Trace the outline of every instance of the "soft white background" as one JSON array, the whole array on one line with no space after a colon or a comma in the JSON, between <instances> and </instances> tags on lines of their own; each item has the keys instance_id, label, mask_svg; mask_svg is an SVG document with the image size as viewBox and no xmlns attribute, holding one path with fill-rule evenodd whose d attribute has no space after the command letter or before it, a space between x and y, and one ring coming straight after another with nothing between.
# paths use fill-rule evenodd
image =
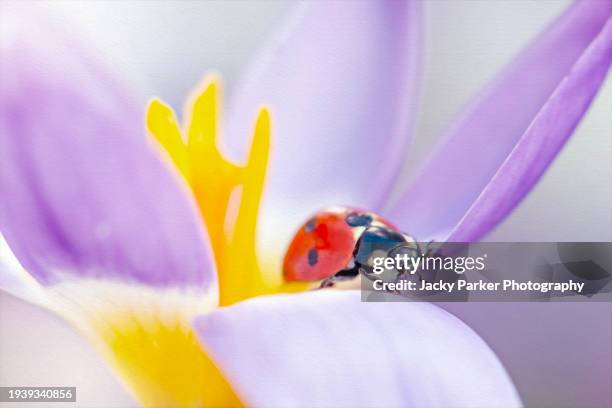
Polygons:
<instances>
[{"instance_id":1,"label":"soft white background","mask_svg":"<svg viewBox=\"0 0 612 408\"><path fill-rule=\"evenodd\" d=\"M185 97L209 69L223 75L226 90L230 95L245 66L269 33L292 6L291 2L264 1L134 2L73 2L50 6L69 31L83 38L99 56L144 96L160 96L180 111ZM407 160L404 176L408 176L461 106L532 38L566 7L567 1L524 2L482 1L429 1L425 3L426 21L426 45L424 85L414 146ZM608 80L579 129L537 187L511 216L488 238L494 240L517 240L550 241L591 240L612 241L612 81ZM49 313L2 294L0 300L0 385L77 385L80 406L123 406L133 404L110 372L89 347L59 319ZM550 406L571 405L588 392L577 379L575 387L552 395L550 390L562 377L576 375L571 365L552 365L553 355L530 368L526 356L537 360L539 353L527 344L501 344L499 352L514 377L526 402L540 406L547 400ZM587 337L580 337L580 352L612 359L612 328L606 323ZM555 326L546 328L544 321L542 328L521 326L542 343L555 342L555 335L565 336ZM571 320L606 317L606 310L600 307L592 316L583 304L583 309L572 309ZM591 349L590 340L605 350ZM611 362L608 366L607 377L612 374ZM531 352L521 356L521 348ZM28 315L27 325L20 318ZM543 378L548 373L553 380Z\"/></svg>"}]
</instances>

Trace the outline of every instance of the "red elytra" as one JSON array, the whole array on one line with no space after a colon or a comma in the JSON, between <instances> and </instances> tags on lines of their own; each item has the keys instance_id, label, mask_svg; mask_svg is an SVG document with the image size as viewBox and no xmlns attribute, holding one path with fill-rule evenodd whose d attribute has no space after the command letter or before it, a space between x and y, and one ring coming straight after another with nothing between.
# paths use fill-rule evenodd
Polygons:
<instances>
[{"instance_id":1,"label":"red elytra","mask_svg":"<svg viewBox=\"0 0 612 408\"><path fill-rule=\"evenodd\" d=\"M345 207L335 207L337 208L323 210L319 212L300 227L293 239L286 252L283 265L283 272L285 281L316 281L328 278L347 267L351 261L355 247L359 238L359 232L363 231L366 225L359 225L359 222L348 222L350 216L359 221L363 219L369 220L368 224L373 221L394 228L390 223L375 214L357 209Z\"/></svg>"}]
</instances>

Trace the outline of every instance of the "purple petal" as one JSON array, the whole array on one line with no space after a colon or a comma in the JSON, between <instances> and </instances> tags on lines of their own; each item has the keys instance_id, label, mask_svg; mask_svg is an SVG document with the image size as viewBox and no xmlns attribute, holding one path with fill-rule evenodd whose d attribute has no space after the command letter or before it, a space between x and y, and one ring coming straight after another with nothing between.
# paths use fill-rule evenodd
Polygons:
<instances>
[{"instance_id":1,"label":"purple petal","mask_svg":"<svg viewBox=\"0 0 612 408\"><path fill-rule=\"evenodd\" d=\"M324 290L286 296L261 297L219 310L196 320L195 327L201 341L248 406L316 407L330 406L364 407L379 406L384 407L407 406L472 407L519 406L519 398L503 367L485 343L457 318L430 304L424 303L360 303L360 292Z\"/></svg>"},{"instance_id":2,"label":"purple petal","mask_svg":"<svg viewBox=\"0 0 612 408\"><path fill-rule=\"evenodd\" d=\"M74 278L103 278L156 286L186 286L203 289L214 286L215 273L202 223L179 180L162 161L145 134L143 113L114 81L78 51L77 47L42 20L28 14L27 22L17 14L3 14L2 57L2 92L0 99L0 228L10 246L25 268L40 282L47 285Z\"/></svg>"},{"instance_id":3,"label":"purple petal","mask_svg":"<svg viewBox=\"0 0 612 408\"><path fill-rule=\"evenodd\" d=\"M455 228L449 237L449 241L470 241L478 239L489 231L507 215L533 187L568 139L586 111L606 76L612 55L612 19L610 19L602 31L576 63L571 72L563 81L543 107L502 165L474 203Z\"/></svg>"},{"instance_id":4,"label":"purple petal","mask_svg":"<svg viewBox=\"0 0 612 408\"><path fill-rule=\"evenodd\" d=\"M227 122L227 139L224 144L230 154L239 159L244 158L257 108L262 105L269 105L272 122L272 149L260 223L263 242L287 243L290 235L311 213L324 206L346 204L374 209L378 208L392 184L401 163L410 132L420 51L420 3L403 1L355 2L321 2L303 2L254 64L230 104L231 110Z\"/></svg>"},{"instance_id":5,"label":"purple petal","mask_svg":"<svg viewBox=\"0 0 612 408\"><path fill-rule=\"evenodd\" d=\"M417 174L414 182L386 215L398 225L421 239L445 238L472 206L460 229L451 239L474 240L484 235L508 214L535 183L575 128L604 78L610 61L609 35L603 27L610 13L612 3L605 1L577 2L512 63L495 81L486 88L450 129L444 142L428 162Z\"/></svg>"},{"instance_id":6,"label":"purple petal","mask_svg":"<svg viewBox=\"0 0 612 408\"><path fill-rule=\"evenodd\" d=\"M612 322L609 302L549 302L495 303L447 302L441 306L458 317L485 339L500 359L514 380L526 407L612 407L612 389L609 384L612 373Z\"/></svg>"}]
</instances>

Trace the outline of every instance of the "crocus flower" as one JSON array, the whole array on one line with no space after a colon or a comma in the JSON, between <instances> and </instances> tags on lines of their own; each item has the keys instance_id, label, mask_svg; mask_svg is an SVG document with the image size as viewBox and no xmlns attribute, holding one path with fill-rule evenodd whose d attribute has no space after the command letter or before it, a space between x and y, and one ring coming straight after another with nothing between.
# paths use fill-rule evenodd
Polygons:
<instances>
[{"instance_id":1,"label":"crocus flower","mask_svg":"<svg viewBox=\"0 0 612 408\"><path fill-rule=\"evenodd\" d=\"M219 79L209 76L187 105L183 127L164 101L152 100L146 111L146 134L140 106L72 41L30 15L26 32L19 28L19 15L3 10L2 73L0 160L0 228L25 270L2 270L1 287L59 312L90 339L141 403L148 406L516 406L521 401L498 359L481 339L455 317L426 303L361 304L357 291L324 290L285 294L269 293L305 289L280 282L282 253L297 225L318 208L339 203L376 210L420 239L479 240L514 208L537 181L573 131L606 76L612 53L612 27L609 2L579 2L571 7L484 90L450 129L443 143L394 205L386 202L406 149L418 76L420 21L419 2L303 3L248 73L222 132L219 123Z\"/></svg>"}]
</instances>

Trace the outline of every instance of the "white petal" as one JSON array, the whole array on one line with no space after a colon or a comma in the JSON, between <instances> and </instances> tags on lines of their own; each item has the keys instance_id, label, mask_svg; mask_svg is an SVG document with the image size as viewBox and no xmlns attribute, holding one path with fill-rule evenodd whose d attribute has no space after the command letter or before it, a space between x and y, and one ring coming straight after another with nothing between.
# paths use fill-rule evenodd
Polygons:
<instances>
[{"instance_id":1,"label":"white petal","mask_svg":"<svg viewBox=\"0 0 612 408\"><path fill-rule=\"evenodd\" d=\"M247 405L279 407L373 407L419 406L436 407L508 407L520 405L520 400L502 365L484 342L458 319L435 306L425 303L361 303L359 292L324 290L294 295L261 297L218 310L197 320L195 326L204 347L212 356Z\"/></svg>"}]
</instances>

